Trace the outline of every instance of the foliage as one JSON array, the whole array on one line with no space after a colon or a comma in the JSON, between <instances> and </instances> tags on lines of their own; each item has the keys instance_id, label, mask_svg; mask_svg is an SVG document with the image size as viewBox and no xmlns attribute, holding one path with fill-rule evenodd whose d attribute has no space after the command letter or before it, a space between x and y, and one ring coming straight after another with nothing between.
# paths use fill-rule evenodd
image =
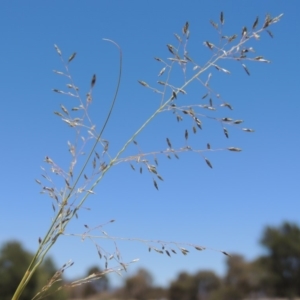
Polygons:
<instances>
[{"instance_id":1,"label":"foliage","mask_svg":"<svg viewBox=\"0 0 300 300\"><path fill-rule=\"evenodd\" d=\"M170 286L169 293L169 299L172 300L181 300L179 299L188 300L203 300L208 299L212 291L219 288L221 281L215 273L211 271L200 271L194 275L190 275L185 272L180 273L176 281L172 282Z\"/></svg>"},{"instance_id":2,"label":"foliage","mask_svg":"<svg viewBox=\"0 0 300 300\"><path fill-rule=\"evenodd\" d=\"M13 241L3 244L0 250L0 282L1 300L10 300L12 297L18 284L22 278L29 264L32 259L33 255L25 250L19 242ZM34 275L23 292L22 299L27 300L31 300L42 289L44 284L52 277L56 270L52 260L50 258L46 258L44 262ZM61 291L60 292L46 296L50 300L54 299L61 300L66 299L65 292ZM51 292L57 288L55 284L49 292Z\"/></svg>"},{"instance_id":3,"label":"foliage","mask_svg":"<svg viewBox=\"0 0 300 300\"><path fill-rule=\"evenodd\" d=\"M274 295L285 297L292 297L300 295L300 228L295 224L286 222L277 228L269 226L265 229L261 242L268 252L268 254L260 259L260 263L269 273L268 280L266 280L266 284L270 289Z\"/></svg>"},{"instance_id":4,"label":"foliage","mask_svg":"<svg viewBox=\"0 0 300 300\"><path fill-rule=\"evenodd\" d=\"M97 294L107 290L108 288L108 284L109 284L107 276L103 275L101 278L97 278L97 280L89 282L83 285L83 290L81 294L81 297L85 298L89 296ZM87 277L91 275L92 274L102 274L102 271L96 266L94 266L89 269L87 273Z\"/></svg>"},{"instance_id":5,"label":"foliage","mask_svg":"<svg viewBox=\"0 0 300 300\"><path fill-rule=\"evenodd\" d=\"M151 275L147 270L143 269L139 269L136 275L132 277L130 277L125 280L124 295L126 299L132 299L143 300L147 299L148 294L152 286L152 284L153 280Z\"/></svg>"}]
</instances>

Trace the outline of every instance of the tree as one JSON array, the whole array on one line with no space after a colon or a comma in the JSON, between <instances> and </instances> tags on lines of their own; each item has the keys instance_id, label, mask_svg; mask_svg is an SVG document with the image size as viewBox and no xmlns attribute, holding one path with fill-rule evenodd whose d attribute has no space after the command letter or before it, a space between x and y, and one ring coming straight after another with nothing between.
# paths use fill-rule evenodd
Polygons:
<instances>
[{"instance_id":1,"label":"tree","mask_svg":"<svg viewBox=\"0 0 300 300\"><path fill-rule=\"evenodd\" d=\"M197 300L204 300L209 299L212 292L218 289L221 285L221 280L214 272L210 271L199 271L194 277L196 282L197 288Z\"/></svg>"},{"instance_id":2,"label":"tree","mask_svg":"<svg viewBox=\"0 0 300 300\"><path fill-rule=\"evenodd\" d=\"M126 279L124 288L125 290L125 295L128 299L133 298L133 299L142 300L147 299L147 294L150 290L151 289L153 280L151 275L147 270L143 269L139 269L136 275L133 276Z\"/></svg>"},{"instance_id":3,"label":"tree","mask_svg":"<svg viewBox=\"0 0 300 300\"><path fill-rule=\"evenodd\" d=\"M295 224L287 222L284 222L280 227L273 227L269 226L265 229L260 243L266 248L268 254L260 258L258 262L268 271L268 278L267 276L266 284L273 295L285 297L289 297L300 296L300 228Z\"/></svg>"},{"instance_id":4,"label":"tree","mask_svg":"<svg viewBox=\"0 0 300 300\"><path fill-rule=\"evenodd\" d=\"M219 288L221 281L215 273L211 271L200 271L194 275L191 275L185 272L179 273L177 280L172 282L169 291L169 298L172 300L178 300L182 299L187 300L204 300L209 299L210 295L214 290Z\"/></svg>"},{"instance_id":5,"label":"tree","mask_svg":"<svg viewBox=\"0 0 300 300\"><path fill-rule=\"evenodd\" d=\"M6 300L10 300L16 288L31 260L31 254L23 249L20 243L16 241L8 242L1 247L0 254L0 283L1 299ZM37 291L38 285L38 277L36 273L23 293L23 300L30 300L34 296Z\"/></svg>"},{"instance_id":6,"label":"tree","mask_svg":"<svg viewBox=\"0 0 300 300\"><path fill-rule=\"evenodd\" d=\"M81 296L85 298L86 297L100 293L106 291L108 288L108 280L107 276L103 275L102 277L98 278L94 281L89 282L83 285L83 289L81 295ZM89 275L96 274L102 274L102 272L97 265L89 269L87 273L87 278Z\"/></svg>"},{"instance_id":7,"label":"tree","mask_svg":"<svg viewBox=\"0 0 300 300\"><path fill-rule=\"evenodd\" d=\"M15 241L4 243L0 250L0 283L1 299L6 300L10 300L12 297L16 288L28 266L32 258L32 254L25 250L19 242ZM31 300L42 288L55 272L55 267L52 259L47 257L37 272L33 275L32 279L28 284L22 295L22 299L27 300ZM65 299L65 293L61 291L54 294L49 294L47 297L48 300L57 299ZM55 291L55 285L51 288L53 289L48 291L50 293Z\"/></svg>"}]
</instances>

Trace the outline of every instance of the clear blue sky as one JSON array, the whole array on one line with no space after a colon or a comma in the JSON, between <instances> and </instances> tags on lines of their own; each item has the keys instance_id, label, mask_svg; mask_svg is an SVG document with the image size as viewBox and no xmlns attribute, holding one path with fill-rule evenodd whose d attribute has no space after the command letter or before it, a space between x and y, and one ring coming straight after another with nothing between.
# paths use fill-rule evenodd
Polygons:
<instances>
[{"instance_id":1,"label":"clear blue sky","mask_svg":"<svg viewBox=\"0 0 300 300\"><path fill-rule=\"evenodd\" d=\"M250 260L264 252L258 243L265 225L278 225L285 220L299 223L300 200L299 183L299 130L297 126L299 115L299 50L297 36L300 30L299 1L153 1L2 1L0 12L1 44L0 52L1 102L1 157L0 243L12 239L20 240L29 251L36 250L39 236L43 236L53 217L50 199L40 193L34 178L40 178L40 167L46 154L64 165L68 162L67 140L72 141L73 133L53 113L61 103L69 107L74 100L52 92L52 88L63 88L65 81L53 73L53 69L63 69L53 45L57 43L66 59L76 50L77 55L70 67L76 83L84 94L88 89L92 74L97 74L92 113L95 122L100 126L113 94L118 70L118 51L101 38L111 38L122 47L124 59L122 84L117 104L104 136L112 144L112 155L157 107L159 99L155 94L139 85L136 80L144 80L154 85L161 67L152 57L170 58L166 43L175 44L174 33L179 33L186 20L190 23L190 55L202 65L209 56L209 50L202 45L203 41L217 41L218 37L208 20L218 21L220 10L225 14L224 34L241 34L242 26L250 28L257 15L263 20L267 12L274 16L284 13L282 20L270 28L274 36L273 40L264 32L260 42L253 42L257 55L262 55L273 62L269 64L246 62L252 76L247 75L236 61L224 62L231 75L214 72L211 84L234 108L233 112L226 110L219 115L245 120L245 127L255 128L255 133L245 133L230 127L230 138L226 139L219 125L205 120L205 129L188 141L203 149L208 141L215 147L239 146L244 150L240 153L218 152L205 154L213 164L213 169L208 168L202 158L191 153L180 156L180 160L160 158L159 172L165 179L157 191L153 186L151 176L132 171L129 165L123 164L111 170L86 204L91 210L81 212L79 217L67 230L72 233L83 233L85 223L92 227L113 219L117 221L104 228L110 235L192 243L243 255ZM138 257L141 261L129 270L130 275L139 267L145 267L152 273L157 284L166 285L182 270L193 272L202 269L211 269L220 274L225 273L225 257L220 253L208 250L200 253L192 250L189 256L178 255L171 258L147 251L147 247L133 242L118 243L125 262ZM97 264L103 266L92 243L75 238L65 237L49 252L59 267L71 258L76 264L66 274L69 279L83 275L87 267ZM178 147L185 145L184 128L192 128L188 119L181 125L167 115L161 115L142 134L137 140L144 151L166 149L166 136ZM201 98L205 91L191 86L183 103L188 103ZM173 79L179 83L183 76L178 69ZM110 278L117 285L120 279L115 275Z\"/></svg>"}]
</instances>

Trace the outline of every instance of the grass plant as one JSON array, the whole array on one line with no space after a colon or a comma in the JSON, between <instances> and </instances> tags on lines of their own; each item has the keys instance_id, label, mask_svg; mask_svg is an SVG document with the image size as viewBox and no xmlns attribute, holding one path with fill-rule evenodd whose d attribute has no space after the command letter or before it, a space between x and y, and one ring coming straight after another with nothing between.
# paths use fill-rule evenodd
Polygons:
<instances>
[{"instance_id":1,"label":"grass plant","mask_svg":"<svg viewBox=\"0 0 300 300\"><path fill-rule=\"evenodd\" d=\"M198 62L198 58L187 51L190 40L190 25L187 21L183 26L181 34L175 34L175 45L167 44L166 48L167 58L154 58L161 66L158 72L158 80L156 86L152 86L142 79L137 82L144 88L154 92L161 99L157 107L116 153L111 153L109 141L102 137L115 106L122 76L122 49L115 41L103 39L119 49L119 73L114 96L108 113L99 130L100 125L93 122L89 115L89 111L93 103L93 91L97 84L97 74L91 76L90 89L86 94L82 95L70 72L69 65L76 62L76 52L65 59L59 47L55 44L55 49L61 61L64 71L54 71L55 75L64 77L68 82L64 90L52 89L57 94L61 94L76 100L76 105L61 105L59 110L54 112L65 125L71 127L75 132L75 138L73 142L68 142L69 152L71 157L68 169L63 169L50 157L45 157L46 166L43 170L42 179L35 181L41 186L41 191L50 197L55 215L44 237L39 239L39 246L34 257L17 289L12 299L16 300L20 298L29 280L42 262L48 252L62 236L67 236L66 228L70 222L77 218L87 199L94 194L95 189L112 167L122 163L130 164L131 168L142 173L146 170L151 175L154 188L159 189L159 183L164 180L159 170L158 157L178 158L183 152L195 153L201 157L209 168L213 168L211 161L206 157L206 153L217 151L241 152L241 148L234 146L215 149L208 142L205 149L195 148L188 143L191 133L197 134L203 127L203 119L209 119L219 123L222 132L228 139L229 135L229 127L235 127L245 132L253 132L254 129L242 127L243 120L227 117L233 107L222 96L209 85L212 78L212 70L217 70L223 76L228 76L231 72L222 66L223 60L233 60L243 68L246 75L250 75L249 62L263 63L270 63L262 56L258 56L249 43L253 40L259 40L262 33L266 32L273 37L269 27L280 20L282 15L273 18L268 14L261 23L257 17L249 28L243 27L241 32L227 36L223 35L225 19L222 11L218 22L210 21L219 36L219 42L215 44L207 40L203 42L204 50L211 53L210 59L206 63ZM149 124L154 121L156 117L163 113L173 114L179 123L188 118L190 126L184 132L185 145L181 147L174 147L170 138L166 137L166 148L145 153L140 151L137 138ZM100 258L106 261L104 273L94 274L68 285L73 286L98 279L105 274L112 272L120 273L135 261L123 262L116 241L124 238L109 236L102 229L103 225L93 229L86 225L86 231L80 237L91 239L94 243ZM200 252L207 247L191 244L184 244L173 242L134 239L126 238L126 240L144 243L149 249L169 256L178 252L187 255L192 247ZM45 296L50 286L61 279L62 273L74 263L68 262L57 271L52 278L34 299L39 299ZM111 239L115 246L115 253L108 253L94 240L99 239ZM197 83L202 94L197 100L189 99L188 90L189 85L193 82ZM181 70L183 75L183 82L179 85L172 83L171 75L178 66ZM129 145L136 145L137 153L126 155ZM112 259L118 263L117 268L110 268L109 263ZM95 229L102 230L103 235L92 235ZM52 174L58 175L59 180L53 178ZM219 251L226 255L225 251Z\"/></svg>"}]
</instances>

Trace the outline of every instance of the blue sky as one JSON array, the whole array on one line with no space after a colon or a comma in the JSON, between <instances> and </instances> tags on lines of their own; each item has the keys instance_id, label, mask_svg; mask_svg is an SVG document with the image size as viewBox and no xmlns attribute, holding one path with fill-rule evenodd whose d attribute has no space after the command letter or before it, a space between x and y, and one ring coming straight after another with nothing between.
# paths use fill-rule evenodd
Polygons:
<instances>
[{"instance_id":1,"label":"blue sky","mask_svg":"<svg viewBox=\"0 0 300 300\"><path fill-rule=\"evenodd\" d=\"M70 162L66 142L74 137L74 133L53 114L60 104L70 107L74 100L52 92L53 88L63 89L66 82L51 71L63 69L53 45L57 43L66 59L76 50L77 56L70 65L71 72L83 95L88 91L92 74L97 74L91 116L99 128L108 109L116 84L118 69L118 52L112 44L105 42L101 38L110 38L121 46L123 53L123 76L119 95L114 112L103 137L110 141L113 155L160 103L160 97L138 84L136 80L143 80L154 86L162 66L152 58L156 56L166 59L170 56L165 44L176 44L174 33L179 33L187 20L190 25L189 53L201 66L209 58L210 52L202 43L207 40L217 42L219 37L208 20L218 21L220 10L225 13L224 35L240 34L243 26L251 27L257 15L262 23L267 12L274 16L284 13L282 20L270 28L275 38L263 33L260 41L250 42L256 50L255 55L263 55L271 64L246 62L252 76L248 76L236 61L226 61L221 65L231 71L231 76L212 70L211 86L234 107L233 111L221 110L217 116L245 120L244 127L255 128L255 133L246 133L229 127L230 138L226 139L219 124L204 119L204 130L192 136L190 119L178 124L172 114L162 114L147 127L137 140L143 152L166 149L166 136L178 147L185 146L184 131L188 127L191 137L188 142L199 148L205 148L207 141L215 148L234 146L244 149L241 153L215 152L205 154L213 164L213 169L208 168L201 156L190 153L180 155L180 160L159 158L159 171L165 182L159 182L159 192L154 188L151 176L132 171L128 163L113 167L95 191L96 195L89 198L86 204L91 210L83 210L68 228L68 233L83 233L85 224L94 227L115 218L116 222L106 226L104 231L114 236L192 243L233 253L240 253L250 260L264 252L258 243L265 225L278 225L285 220L299 223L299 131L296 124L299 112L299 67L296 34L300 31L298 13L300 6L297 1L153 1L5 1L1 3L0 18L2 46L0 50L2 109L1 127L2 137L0 162L2 167L1 176L0 222L1 226L0 243L12 239L20 240L28 250L35 251L39 237L45 233L53 215L50 199L40 193L34 178L40 178L40 167L46 154L64 166ZM188 256L178 255L171 258L147 251L147 247L135 242L117 242L125 262L140 257L140 262L129 269L128 274L133 274L138 267L146 267L152 274L157 284L166 285L181 271L195 272L201 269L211 269L222 275L225 271L225 257L220 253L209 250L202 252L192 251ZM83 275L87 267L97 264L103 266L92 243L72 237L63 237L50 252L58 266L71 259L76 262L66 276L72 278ZM182 105L199 101L206 90L193 83L188 89ZM178 67L171 76L175 83L182 83L183 75ZM120 283L118 275L113 275L111 279L114 284ZM99 240L100 244L109 249L111 244ZM128 153L136 154L135 147L130 147Z\"/></svg>"}]
</instances>

